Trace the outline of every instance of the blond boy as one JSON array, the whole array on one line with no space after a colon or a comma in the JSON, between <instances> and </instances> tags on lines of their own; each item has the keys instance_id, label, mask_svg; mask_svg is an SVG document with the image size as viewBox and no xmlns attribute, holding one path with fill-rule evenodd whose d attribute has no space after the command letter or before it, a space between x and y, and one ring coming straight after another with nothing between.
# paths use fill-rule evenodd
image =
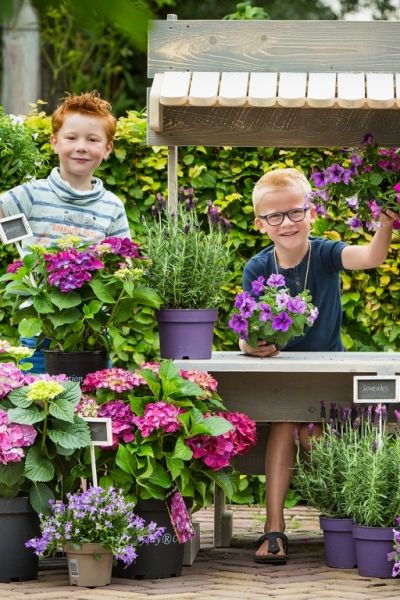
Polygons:
<instances>
[{"instance_id":1,"label":"blond boy","mask_svg":"<svg viewBox=\"0 0 400 600\"><path fill-rule=\"evenodd\" d=\"M390 211L382 215L380 225L370 243L360 246L352 246L340 241L333 241L310 236L311 227L317 213L307 197L311 187L305 176L295 169L279 169L266 173L256 184L253 191L253 202L256 229L271 240L272 244L264 249L246 264L243 276L243 288L252 293L251 282L261 276L267 278L273 273L282 274L293 295L306 288L311 291L313 304L318 307L319 315L313 326L303 336L292 341L284 349L290 351L343 351L340 332L342 319L339 272L345 269L352 270L367 269L379 266L386 258L391 241L393 221L400 216ZM288 545L287 538L284 533L285 527L283 505L289 486L295 455L294 431L297 426L300 430L300 441L305 448L308 444L306 426L301 423L272 423L266 453L266 509L265 534L258 539L255 557L256 562L282 564L286 562ZM276 346L259 339L257 347L252 347L242 339L239 346L247 354L259 357L270 357L277 353Z\"/></svg>"}]
</instances>

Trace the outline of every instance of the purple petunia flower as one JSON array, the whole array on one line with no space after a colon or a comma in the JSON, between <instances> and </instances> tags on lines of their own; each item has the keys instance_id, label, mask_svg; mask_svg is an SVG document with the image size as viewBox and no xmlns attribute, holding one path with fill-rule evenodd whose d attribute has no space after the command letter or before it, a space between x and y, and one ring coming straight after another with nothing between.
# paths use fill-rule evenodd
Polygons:
<instances>
[{"instance_id":1,"label":"purple petunia flower","mask_svg":"<svg viewBox=\"0 0 400 600\"><path fill-rule=\"evenodd\" d=\"M267 282L266 282L268 286L272 287L276 287L276 288L285 286L285 279L282 275L273 273L268 279Z\"/></svg>"},{"instance_id":2,"label":"purple petunia flower","mask_svg":"<svg viewBox=\"0 0 400 600\"><path fill-rule=\"evenodd\" d=\"M292 318L285 312L280 312L277 316L273 317L272 322L272 329L275 331L279 331L286 332L289 328L290 326L293 322Z\"/></svg>"},{"instance_id":3,"label":"purple petunia flower","mask_svg":"<svg viewBox=\"0 0 400 600\"><path fill-rule=\"evenodd\" d=\"M265 279L263 276L259 276L256 280L252 281L251 286L252 290L255 295L260 296L263 291L264 291L265 285Z\"/></svg>"},{"instance_id":4,"label":"purple petunia flower","mask_svg":"<svg viewBox=\"0 0 400 600\"><path fill-rule=\"evenodd\" d=\"M260 321L264 322L268 321L272 319L272 310L270 305L263 302L259 304L260 316Z\"/></svg>"},{"instance_id":5,"label":"purple petunia flower","mask_svg":"<svg viewBox=\"0 0 400 600\"><path fill-rule=\"evenodd\" d=\"M319 187L323 187L325 184L326 183L324 173L322 172L315 171L311 174L310 178L314 181L314 185L318 188Z\"/></svg>"},{"instance_id":6,"label":"purple petunia flower","mask_svg":"<svg viewBox=\"0 0 400 600\"><path fill-rule=\"evenodd\" d=\"M297 296L293 298L289 298L289 299L286 306L287 310L293 313L300 314L304 314L307 308L307 303L299 296Z\"/></svg>"},{"instance_id":7,"label":"purple petunia flower","mask_svg":"<svg viewBox=\"0 0 400 600\"><path fill-rule=\"evenodd\" d=\"M229 321L228 326L234 331L243 338L247 337L248 333L248 323L246 319L242 315L238 314L234 314Z\"/></svg>"}]
</instances>

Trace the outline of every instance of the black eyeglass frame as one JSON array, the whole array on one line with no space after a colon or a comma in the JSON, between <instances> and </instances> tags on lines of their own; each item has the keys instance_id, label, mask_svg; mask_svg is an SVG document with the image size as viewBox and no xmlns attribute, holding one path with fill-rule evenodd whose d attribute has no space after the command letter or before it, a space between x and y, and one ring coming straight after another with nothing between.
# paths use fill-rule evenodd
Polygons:
<instances>
[{"instance_id":1,"label":"black eyeglass frame","mask_svg":"<svg viewBox=\"0 0 400 600\"><path fill-rule=\"evenodd\" d=\"M280 226L283 222L286 215L292 222L300 222L304 220L307 212L311 207L306 207L304 208L295 208L288 211L271 213L267 215L259 215L258 219L259 218L264 220L272 227L276 226ZM281 219L280 223L275 223L273 224L269 222L268 218L275 215L280 215ZM293 219L289 213L297 212L299 211L303 211L303 216L299 219Z\"/></svg>"}]
</instances>

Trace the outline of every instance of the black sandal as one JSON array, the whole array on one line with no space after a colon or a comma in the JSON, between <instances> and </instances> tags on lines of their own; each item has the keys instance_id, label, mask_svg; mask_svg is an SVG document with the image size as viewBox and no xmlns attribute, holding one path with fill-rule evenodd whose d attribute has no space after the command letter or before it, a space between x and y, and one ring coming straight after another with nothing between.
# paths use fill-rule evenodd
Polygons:
<instances>
[{"instance_id":1,"label":"black sandal","mask_svg":"<svg viewBox=\"0 0 400 600\"><path fill-rule=\"evenodd\" d=\"M262 556L254 555L255 562L265 564L283 565L287 563L288 543L288 538L284 533L280 532L271 532L263 534L257 541L256 544L256 548L257 550L267 539L269 543L269 549L267 555ZM278 555L280 548L277 539L281 539L283 543L285 555Z\"/></svg>"}]
</instances>

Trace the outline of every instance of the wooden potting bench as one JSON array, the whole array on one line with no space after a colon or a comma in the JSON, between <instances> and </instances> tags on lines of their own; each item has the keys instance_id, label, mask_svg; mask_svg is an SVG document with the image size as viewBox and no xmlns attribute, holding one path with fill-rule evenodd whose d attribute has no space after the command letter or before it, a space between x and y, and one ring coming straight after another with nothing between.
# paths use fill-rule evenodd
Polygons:
<instances>
[{"instance_id":1,"label":"wooden potting bench","mask_svg":"<svg viewBox=\"0 0 400 600\"><path fill-rule=\"evenodd\" d=\"M372 133L375 142L384 145L400 145L400 22L377 21L367 22L330 21L181 21L170 14L166 21L153 21L149 33L148 75L153 81L148 97L148 144L168 146L168 200L172 209L177 203L178 145L226 146L330 147L357 146L365 133ZM220 392L228 408L245 412L257 421L261 434L256 450L241 461L240 468L247 473L263 472L266 423L273 421L319 421L320 401L349 405L353 397L353 379L355 375L400 375L400 353L297 353L283 352L269 360L249 357L237 352L215 352L210 360L175 361L180 368L209 370L218 380ZM232 520L225 510L223 494L217 493L215 505L215 546L229 546L232 530Z\"/></svg>"}]
</instances>

